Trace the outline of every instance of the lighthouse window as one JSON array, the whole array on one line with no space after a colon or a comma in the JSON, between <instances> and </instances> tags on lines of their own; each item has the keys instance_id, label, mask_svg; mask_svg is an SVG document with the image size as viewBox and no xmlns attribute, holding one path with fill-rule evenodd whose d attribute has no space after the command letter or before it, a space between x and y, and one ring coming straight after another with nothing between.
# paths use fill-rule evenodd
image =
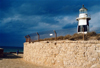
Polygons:
<instances>
[{"instance_id":1,"label":"lighthouse window","mask_svg":"<svg viewBox=\"0 0 100 68\"><path fill-rule=\"evenodd\" d=\"M83 25L84 31L87 31L87 25Z\"/></svg>"},{"instance_id":2,"label":"lighthouse window","mask_svg":"<svg viewBox=\"0 0 100 68\"><path fill-rule=\"evenodd\" d=\"M82 32L85 31L83 32L87 31L87 25L80 25L82 26L78 26L78 32ZM84 27L84 31L83 29Z\"/></svg>"},{"instance_id":3,"label":"lighthouse window","mask_svg":"<svg viewBox=\"0 0 100 68\"><path fill-rule=\"evenodd\" d=\"M84 13L84 10L81 11Z\"/></svg>"},{"instance_id":4,"label":"lighthouse window","mask_svg":"<svg viewBox=\"0 0 100 68\"><path fill-rule=\"evenodd\" d=\"M85 10L81 10L80 13L87 13L87 11Z\"/></svg>"},{"instance_id":5,"label":"lighthouse window","mask_svg":"<svg viewBox=\"0 0 100 68\"><path fill-rule=\"evenodd\" d=\"M82 32L82 25L80 26L78 26L78 32Z\"/></svg>"}]
</instances>

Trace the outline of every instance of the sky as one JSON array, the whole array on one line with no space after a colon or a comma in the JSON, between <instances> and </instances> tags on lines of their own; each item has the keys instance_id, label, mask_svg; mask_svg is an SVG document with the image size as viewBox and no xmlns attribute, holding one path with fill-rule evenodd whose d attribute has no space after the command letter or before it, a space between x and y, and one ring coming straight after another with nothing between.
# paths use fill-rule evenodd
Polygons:
<instances>
[{"instance_id":1,"label":"sky","mask_svg":"<svg viewBox=\"0 0 100 68\"><path fill-rule=\"evenodd\" d=\"M88 11L88 16L89 14L91 18L89 28L90 26L90 31L94 31L98 33L100 33L100 0L0 0L0 46L18 46L22 47L24 42L25 42L25 36L29 34L39 32L53 30L57 30L66 29L71 30L69 29L77 28L77 23L76 18L77 18L79 14L79 9L82 7L83 3L86 9L87 7Z\"/></svg>"}]
</instances>

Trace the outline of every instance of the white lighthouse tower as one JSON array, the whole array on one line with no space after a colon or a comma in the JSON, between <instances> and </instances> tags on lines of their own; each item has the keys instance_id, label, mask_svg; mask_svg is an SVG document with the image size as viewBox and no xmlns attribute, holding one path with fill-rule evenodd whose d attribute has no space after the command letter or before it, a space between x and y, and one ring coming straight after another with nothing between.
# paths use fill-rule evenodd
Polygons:
<instances>
[{"instance_id":1,"label":"white lighthouse tower","mask_svg":"<svg viewBox=\"0 0 100 68\"><path fill-rule=\"evenodd\" d=\"M89 33L89 20L92 19L88 16L87 11L87 10L84 6L84 4L80 10L79 8L79 17L75 19L78 21L77 31L78 33L82 33L87 34L88 31Z\"/></svg>"}]
</instances>

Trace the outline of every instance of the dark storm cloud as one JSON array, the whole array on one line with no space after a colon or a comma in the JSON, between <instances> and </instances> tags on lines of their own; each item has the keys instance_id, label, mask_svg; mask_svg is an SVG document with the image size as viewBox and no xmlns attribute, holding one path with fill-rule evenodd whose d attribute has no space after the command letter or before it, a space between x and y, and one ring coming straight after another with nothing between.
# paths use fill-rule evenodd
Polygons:
<instances>
[{"instance_id":1,"label":"dark storm cloud","mask_svg":"<svg viewBox=\"0 0 100 68\"><path fill-rule=\"evenodd\" d=\"M98 31L98 26L100 15L99 17L100 11L99 12L100 1L98 0L81 0L63 0L0 0L0 44L6 40L6 42L12 45L17 45L16 42L17 40L21 46L22 44L23 46L23 39L25 42L24 36L31 33L42 31L54 30L61 29L72 28L77 27L77 21L75 19L76 15L77 17L79 13L79 10L82 6L83 3L87 9L89 13L91 13L92 18L90 22L92 23L90 25L91 29L96 29L94 30ZM15 43L11 44L12 42L8 39L14 40L13 42ZM94 22L96 22L96 27L93 26ZM19 42L18 39L20 38L21 38ZM5 43L1 44L4 45L4 44Z\"/></svg>"},{"instance_id":2,"label":"dark storm cloud","mask_svg":"<svg viewBox=\"0 0 100 68\"><path fill-rule=\"evenodd\" d=\"M3 12L4 11L10 8L11 7L13 6L11 6L12 2L8 0L1 0L0 3L0 8Z\"/></svg>"},{"instance_id":3,"label":"dark storm cloud","mask_svg":"<svg viewBox=\"0 0 100 68\"><path fill-rule=\"evenodd\" d=\"M24 16L25 14L25 16L40 15L38 16L42 15L51 16L66 15L71 15L77 13L78 13L78 9L80 9L82 4L83 4L89 8L90 8L92 4L92 6L98 5L96 6L100 5L99 2L100 1L94 1L92 0L92 1L88 3L88 1L77 1L79 0L73 1L73 0L71 1L67 0L69 1L61 0L36 0L38 1L31 0L27 1L29 0L22 1L24 0L19 1L17 0L13 0L15 1L11 0L10 1L8 0L2 0L1 6L0 8L2 12L2 17L5 16L3 17L11 16L15 15L20 14Z\"/></svg>"},{"instance_id":4,"label":"dark storm cloud","mask_svg":"<svg viewBox=\"0 0 100 68\"><path fill-rule=\"evenodd\" d=\"M74 27L72 28L77 28L76 25L77 27L77 23L73 23L75 24L68 24L63 27L63 29L68 29Z\"/></svg>"},{"instance_id":5,"label":"dark storm cloud","mask_svg":"<svg viewBox=\"0 0 100 68\"><path fill-rule=\"evenodd\" d=\"M34 1L30 0L32 1L25 1L27 0L23 1L19 1L13 0L15 1L11 0L10 1L8 0L3 0L1 4L1 7L0 7L3 14L8 13L9 13L8 16L11 14L12 16L15 12L15 14L28 15L28 16L31 15L44 15L53 16L61 14L60 15L64 14L62 15L67 14L65 15L70 14L74 14L71 12L76 12L78 8L79 10L80 7L79 6L75 6L76 3L77 5L77 1L74 2L74 3L70 1L59 1L61 0L54 1L50 0L46 0L40 1L42 0ZM6 13L3 13L4 12Z\"/></svg>"},{"instance_id":6,"label":"dark storm cloud","mask_svg":"<svg viewBox=\"0 0 100 68\"><path fill-rule=\"evenodd\" d=\"M96 5L100 5L98 2L99 1L92 1L88 3L88 1L83 1L85 2L79 1L77 0L73 2L73 0L72 1L68 1L62 0L63 1L59 0L55 1L49 0L42 0L44 1L39 0L37 1L33 1L30 3L31 2L26 2L26 1L19 6L20 7L15 10L21 14L30 15L46 15L51 16L62 15L66 15L78 13L79 12L77 12L79 8L80 10L80 6L85 3L86 5L84 6L89 6L86 8L88 8L92 7L89 5L95 6ZM16 8L16 7L17 6L13 7Z\"/></svg>"}]
</instances>

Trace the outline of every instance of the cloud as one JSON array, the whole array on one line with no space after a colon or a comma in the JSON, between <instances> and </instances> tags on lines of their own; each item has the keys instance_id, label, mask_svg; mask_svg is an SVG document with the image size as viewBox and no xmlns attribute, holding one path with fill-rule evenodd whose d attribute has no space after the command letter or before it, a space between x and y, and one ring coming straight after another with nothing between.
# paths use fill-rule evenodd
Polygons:
<instances>
[{"instance_id":1,"label":"cloud","mask_svg":"<svg viewBox=\"0 0 100 68\"><path fill-rule=\"evenodd\" d=\"M88 13L91 14L90 27L91 32L93 30L97 32L99 32L100 14L99 10L100 2L99 0L88 0L90 1L84 0L80 0L82 1L77 0L73 1L75 0L1 0L0 3L0 17L1 15L0 22L0 34L1 34L0 38L4 38L3 37L6 39L6 43L8 40L9 42L9 46L11 43L11 41L9 41L10 40L6 38L11 38L11 40L15 39L13 40L17 41L19 37L20 39L21 37L20 44L24 42L22 41L26 41L25 40L24 36L28 34L34 33L42 31L54 30L65 29L69 29L69 28L73 30L73 27L74 29L74 31L71 31L74 32L78 29L76 29L75 28L77 28L77 25L76 16L78 16L79 12L79 10L82 6L83 3L88 10ZM4 42L4 40L1 41L0 43ZM71 33L71 32L70 30L69 33ZM60 32L62 31L57 31ZM16 42L15 43L17 46ZM94 24L95 22L95 26Z\"/></svg>"},{"instance_id":2,"label":"cloud","mask_svg":"<svg viewBox=\"0 0 100 68\"><path fill-rule=\"evenodd\" d=\"M90 25L90 29L91 31L95 31L99 33L100 33L100 29L99 31L100 27L100 24L99 26L100 22L100 18L99 20L100 16L100 11L98 11L98 12L91 15Z\"/></svg>"},{"instance_id":3,"label":"cloud","mask_svg":"<svg viewBox=\"0 0 100 68\"><path fill-rule=\"evenodd\" d=\"M75 24L68 24L63 27L63 29L75 28L76 28L77 31L77 23L73 23Z\"/></svg>"}]
</instances>

